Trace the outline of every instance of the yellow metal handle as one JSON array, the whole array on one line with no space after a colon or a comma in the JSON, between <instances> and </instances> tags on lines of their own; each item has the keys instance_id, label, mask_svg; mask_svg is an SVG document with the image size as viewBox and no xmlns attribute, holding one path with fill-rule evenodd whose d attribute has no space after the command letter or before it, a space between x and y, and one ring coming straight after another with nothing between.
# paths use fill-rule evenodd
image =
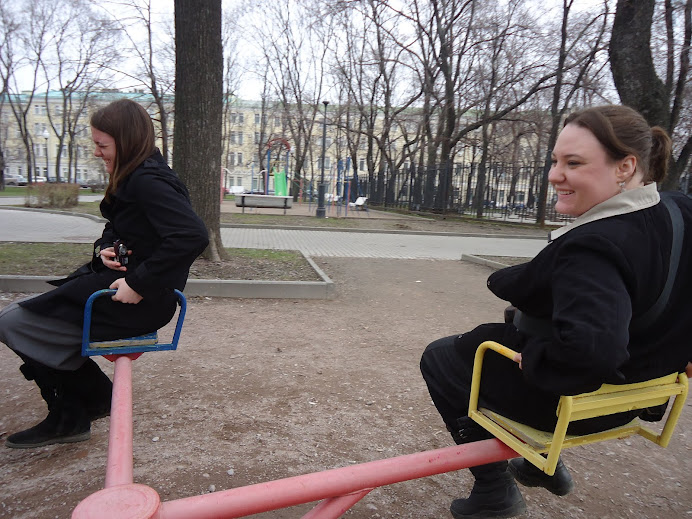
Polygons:
<instances>
[{"instance_id":1,"label":"yellow metal handle","mask_svg":"<svg viewBox=\"0 0 692 519\"><path fill-rule=\"evenodd\" d=\"M469 413L477 411L481 374L482 370L483 358L486 351L490 349L508 358L513 361L518 353L513 350L494 341L485 341L479 345L475 354L469 403Z\"/></svg>"}]
</instances>

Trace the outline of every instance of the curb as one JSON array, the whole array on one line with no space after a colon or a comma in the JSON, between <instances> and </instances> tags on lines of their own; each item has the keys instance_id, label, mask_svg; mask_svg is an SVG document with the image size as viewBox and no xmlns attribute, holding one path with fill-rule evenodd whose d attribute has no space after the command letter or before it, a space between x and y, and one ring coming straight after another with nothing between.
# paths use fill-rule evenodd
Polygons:
<instances>
[{"instance_id":1,"label":"curb","mask_svg":"<svg viewBox=\"0 0 692 519\"><path fill-rule=\"evenodd\" d=\"M391 229L393 230L377 229L341 228L319 227L293 226L284 226L253 224L235 224L221 223L219 227L224 228L269 229L326 232L337 232L383 234L417 235L436 236L475 237L506 239L532 239L546 241L546 236L514 234L501 234L450 232L440 232L420 231Z\"/></svg>"},{"instance_id":2,"label":"curb","mask_svg":"<svg viewBox=\"0 0 692 519\"><path fill-rule=\"evenodd\" d=\"M7 206L0 206L0 210L5 210L28 211L48 213L53 214L57 214L69 216L81 217L89 219L96 222L103 223L108 221L102 217L97 216L86 213L80 213L62 210L52 209L35 208L29 207Z\"/></svg>"},{"instance_id":3,"label":"curb","mask_svg":"<svg viewBox=\"0 0 692 519\"><path fill-rule=\"evenodd\" d=\"M491 268L495 270L499 270L511 266L506 264L473 255L467 254L461 254L461 261L466 261L477 264L483 265Z\"/></svg>"},{"instance_id":4,"label":"curb","mask_svg":"<svg viewBox=\"0 0 692 519\"><path fill-rule=\"evenodd\" d=\"M278 281L244 280L188 279L184 292L185 296L198 296L232 298L275 299L335 299L334 283L316 264L311 258L304 256L308 262L322 280L320 281ZM56 279L56 276L34 276L0 275L0 292L8 292L41 293L55 288L47 282Z\"/></svg>"},{"instance_id":5,"label":"curb","mask_svg":"<svg viewBox=\"0 0 692 519\"><path fill-rule=\"evenodd\" d=\"M280 230L314 231L383 234L420 235L445 236L474 237L486 237L502 239L514 238L515 239L525 239L546 240L546 236L515 234L462 233L448 232L435 232L391 229L393 230L373 229L343 228L296 226L285 226L254 224L238 224L220 223L221 228L273 229ZM0 206L0 209L24 211L34 211L71 216L82 217L101 223L107 222L104 218L93 215L60 210L11 206Z\"/></svg>"}]
</instances>

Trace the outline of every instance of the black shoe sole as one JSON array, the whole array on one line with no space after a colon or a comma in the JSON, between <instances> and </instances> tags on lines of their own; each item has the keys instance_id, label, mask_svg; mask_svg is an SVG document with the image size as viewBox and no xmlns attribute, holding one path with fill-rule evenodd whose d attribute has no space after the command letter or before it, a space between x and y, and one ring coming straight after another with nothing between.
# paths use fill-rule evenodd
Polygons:
<instances>
[{"instance_id":1,"label":"black shoe sole","mask_svg":"<svg viewBox=\"0 0 692 519\"><path fill-rule=\"evenodd\" d=\"M454 519L474 519L497 518L512 518L525 513L527 508L525 502L523 501L512 506L502 510L480 510L470 515L464 515L455 511L454 509L450 507L450 511Z\"/></svg>"},{"instance_id":2,"label":"black shoe sole","mask_svg":"<svg viewBox=\"0 0 692 519\"><path fill-rule=\"evenodd\" d=\"M76 443L79 442L89 440L91 436L90 430L86 432L68 436L48 439L42 442L27 444L29 443L14 443L8 439L5 443L6 447L17 449L25 449L36 448L56 444Z\"/></svg>"},{"instance_id":3,"label":"black shoe sole","mask_svg":"<svg viewBox=\"0 0 692 519\"><path fill-rule=\"evenodd\" d=\"M541 487L558 496L564 496L569 494L574 488L574 484L571 480L566 486L559 486L551 485L552 480L547 479L551 477L544 473L540 473L544 475L542 476L535 477L520 471L510 462L508 466L509 471L517 482L526 487Z\"/></svg>"}]
</instances>

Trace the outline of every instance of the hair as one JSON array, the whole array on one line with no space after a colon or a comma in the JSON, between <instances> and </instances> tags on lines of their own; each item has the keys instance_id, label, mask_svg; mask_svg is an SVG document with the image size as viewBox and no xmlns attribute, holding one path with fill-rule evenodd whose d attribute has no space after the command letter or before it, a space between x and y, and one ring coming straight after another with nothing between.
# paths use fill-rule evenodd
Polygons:
<instances>
[{"instance_id":1,"label":"hair","mask_svg":"<svg viewBox=\"0 0 692 519\"><path fill-rule=\"evenodd\" d=\"M116 149L114 165L105 194L106 200L113 194L125 178L129 175L147 158L156 150L154 126L150 116L141 105L128 99L119 99L99 109L91 116L90 123L92 127L109 135L114 138Z\"/></svg>"},{"instance_id":2,"label":"hair","mask_svg":"<svg viewBox=\"0 0 692 519\"><path fill-rule=\"evenodd\" d=\"M665 178L671 153L671 139L663 128L657 126L651 127L640 113L630 107L619 105L605 105L588 108L571 114L565 120L564 125L575 124L588 130L596 137L612 160L617 161L631 155L637 159L637 169L642 171L644 183L660 182Z\"/></svg>"}]
</instances>

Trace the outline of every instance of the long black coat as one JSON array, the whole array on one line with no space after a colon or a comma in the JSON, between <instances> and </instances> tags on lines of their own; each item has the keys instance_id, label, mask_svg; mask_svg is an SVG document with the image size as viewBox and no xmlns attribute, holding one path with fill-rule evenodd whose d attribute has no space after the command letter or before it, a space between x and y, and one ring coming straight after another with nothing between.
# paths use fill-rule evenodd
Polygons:
<instances>
[{"instance_id":1,"label":"long black coat","mask_svg":"<svg viewBox=\"0 0 692 519\"><path fill-rule=\"evenodd\" d=\"M124 277L130 287L144 298L137 304L124 304L103 296L95 302L92 320L92 337L99 339L121 338L155 331L170 321L175 312L176 298L172 289L184 290L192 261L207 247L208 238L205 226L192 209L187 189L177 176L167 165L158 150L126 178L109 200L103 200L100 207L102 215L108 220L102 235L94 244L95 249L112 246L117 239L121 239L132 252L125 272L108 269L97 257L66 278L55 282L58 288L20 303L29 310L81 325L86 300L94 291L109 287L114 280Z\"/></svg>"},{"instance_id":2,"label":"long black coat","mask_svg":"<svg viewBox=\"0 0 692 519\"><path fill-rule=\"evenodd\" d=\"M669 268L673 224L662 202L646 209L599 220L577 227L553 241L530 262L498 271L489 277L488 287L499 297L510 302L527 315L552 321L552 337L526 336L515 346L522 351L523 376L527 382L545 391L557 394L576 394L597 389L603 383L633 383L685 370L686 363L692 359L692 328L690 290L692 284L692 235L692 200L678 193L672 197L680 208L685 224L683 248L675 284L663 314L644 331L637 331L636 322L656 301L664 286Z\"/></svg>"}]
</instances>

